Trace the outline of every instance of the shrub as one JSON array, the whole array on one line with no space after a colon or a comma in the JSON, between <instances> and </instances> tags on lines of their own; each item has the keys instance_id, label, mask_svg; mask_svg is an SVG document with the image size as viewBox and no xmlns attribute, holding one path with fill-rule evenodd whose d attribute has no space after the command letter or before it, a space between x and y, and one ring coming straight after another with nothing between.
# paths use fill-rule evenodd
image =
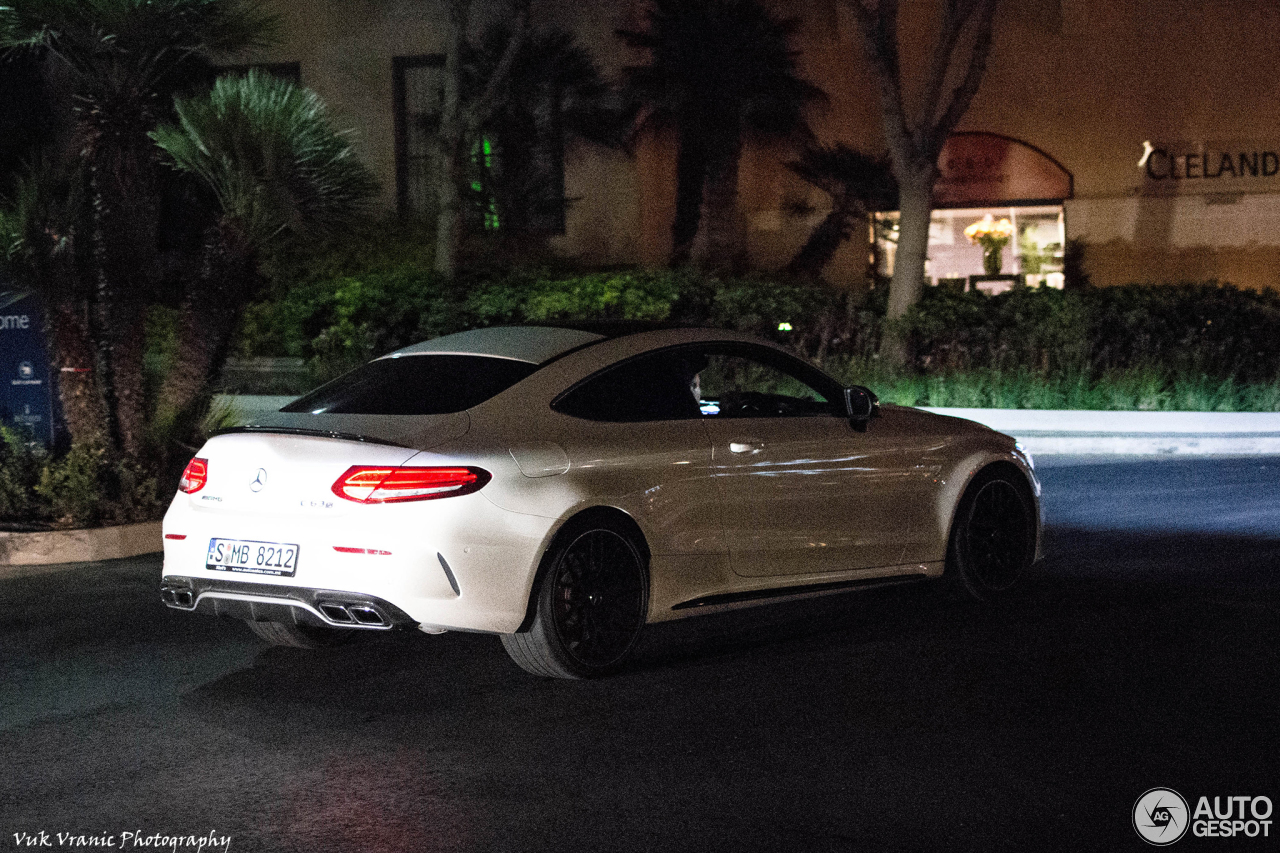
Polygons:
<instances>
[{"instance_id":1,"label":"shrub","mask_svg":"<svg viewBox=\"0 0 1280 853\"><path fill-rule=\"evenodd\" d=\"M39 478L43 455L32 448L21 433L11 429L0 427L0 520L24 521L35 519L39 500L32 489Z\"/></svg>"},{"instance_id":2,"label":"shrub","mask_svg":"<svg viewBox=\"0 0 1280 853\"><path fill-rule=\"evenodd\" d=\"M716 279L688 270L621 270L580 273L545 268L521 269L490 277L445 282L414 262L395 266L386 265L299 285L278 299L252 306L243 325L239 350L242 355L287 355L307 358L315 381L330 378L375 356L418 341L470 328L510 324L566 324L606 321L638 321L704 324L752 332L787 342L800 351L820 357L830 350L872 352L878 342L881 308L857 305L849 292L805 284L780 283L762 278ZM782 322L791 325L791 331L779 331Z\"/></svg>"},{"instance_id":3,"label":"shrub","mask_svg":"<svg viewBox=\"0 0 1280 853\"><path fill-rule=\"evenodd\" d=\"M1255 381L1270 380L1280 373L1280 294L1247 291L1214 282L1171 285L1138 285L1070 291L1019 288L991 297L978 293L957 293L933 287L901 323L912 341L920 369L1024 368L1053 373L1087 370L1096 376L1109 370L1153 369Z\"/></svg>"},{"instance_id":4,"label":"shrub","mask_svg":"<svg viewBox=\"0 0 1280 853\"><path fill-rule=\"evenodd\" d=\"M81 527L99 524L154 520L160 516L163 506L158 496L156 478L135 463L107 460L100 449L82 444L74 445L64 456L51 455L16 431L0 426L0 523L22 527Z\"/></svg>"},{"instance_id":5,"label":"shrub","mask_svg":"<svg viewBox=\"0 0 1280 853\"><path fill-rule=\"evenodd\" d=\"M47 460L41 469L38 481L33 490L45 503L44 510L52 520L80 525L95 524L101 521L104 494L103 475L106 464L100 449L77 444L60 460Z\"/></svg>"},{"instance_id":6,"label":"shrub","mask_svg":"<svg viewBox=\"0 0 1280 853\"><path fill-rule=\"evenodd\" d=\"M767 336L814 360L845 359L872 366L881 338L888 287L878 286L864 299L842 290L761 276L719 278L688 269L617 269L582 272L561 266L496 270L450 283L432 274L423 245L406 237L411 231L388 228L360 249L349 246L296 267L297 283L280 287L276 299L251 307L242 336L242 355L298 355L308 359L315 380L325 379L394 348L458 330L501 324L569 324L596 321L644 321L709 325ZM991 376L988 392L977 378L965 386L967 395L1029 406L1037 400L1099 399L1098 383L1109 375L1108 392L1142 407L1164 407L1166 397L1190 406L1242 405L1244 389L1263 407L1271 396L1264 385L1280 375L1280 295L1207 282L1067 290L1017 288L995 296L928 287L921 302L898 323L911 342L914 359L906 374L895 372L892 382L912 384L918 397L934 393L908 374ZM1232 391L1221 384L1229 377L1242 384Z\"/></svg>"},{"instance_id":7,"label":"shrub","mask_svg":"<svg viewBox=\"0 0 1280 853\"><path fill-rule=\"evenodd\" d=\"M917 406L1034 409L1064 409L1138 411L1280 411L1280 386L1273 382L1245 382L1150 369L1110 371L1096 377L1082 370L1051 374L1022 369L999 371L980 369L925 374L887 369L877 361L837 356L826 360L822 367L847 384L863 384L873 389L883 402Z\"/></svg>"}]
</instances>

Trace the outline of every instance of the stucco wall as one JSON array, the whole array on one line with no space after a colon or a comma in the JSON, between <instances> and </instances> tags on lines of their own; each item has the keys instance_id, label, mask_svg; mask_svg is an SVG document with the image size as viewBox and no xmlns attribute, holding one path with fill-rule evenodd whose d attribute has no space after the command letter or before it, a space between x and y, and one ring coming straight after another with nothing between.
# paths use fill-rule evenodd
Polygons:
<instances>
[{"instance_id":1,"label":"stucco wall","mask_svg":"<svg viewBox=\"0 0 1280 853\"><path fill-rule=\"evenodd\" d=\"M1280 175L1241 179L1152 180L1138 165L1145 141L1186 153L1216 147L1280 151L1280 50L1280 7L1251 0L1168 0L1158 3L1117 3L1112 0L1022 0L1003 4L987 77L959 129L991 131L1024 140L1052 155L1075 175L1075 197L1067 206L1067 234L1086 243L1086 262L1096 284L1214 277L1253 287L1273 286L1280 241ZM303 82L319 91L339 115L359 129L361 151L383 181L387 208L395 201L391 56L434 53L441 48L440 6L425 0L270 0L284 17L284 41L258 59L300 62ZM662 135L638 139L634 156L572 144L566 154L566 186L572 203L561 251L595 261L660 263L666 256L674 195L674 147ZM801 71L829 95L811 119L820 137L876 152L884 150L878 108L848 11L839 0L777 0L779 11L804 17L797 45ZM741 180L742 215L754 262L766 268L784 265L826 209L825 197L784 169L784 149L753 144L744 156ZM539 0L535 18L572 27L610 75L639 58L620 47L613 29L638 23L639 0ZM903 0L902 40L905 47L909 101L933 33L934 0ZM854 282L866 267L862 247L848 246L828 272L837 281ZM793 212L805 204L814 209L808 217Z\"/></svg>"},{"instance_id":2,"label":"stucco wall","mask_svg":"<svg viewBox=\"0 0 1280 853\"><path fill-rule=\"evenodd\" d=\"M358 152L375 173L382 185L382 205L390 211L395 206L395 154L392 97L392 57L439 53L443 44L443 6L432 0L267 0L266 4L282 18L278 43L243 60L251 62L300 62L302 83L321 94L340 125L354 129Z\"/></svg>"}]
</instances>

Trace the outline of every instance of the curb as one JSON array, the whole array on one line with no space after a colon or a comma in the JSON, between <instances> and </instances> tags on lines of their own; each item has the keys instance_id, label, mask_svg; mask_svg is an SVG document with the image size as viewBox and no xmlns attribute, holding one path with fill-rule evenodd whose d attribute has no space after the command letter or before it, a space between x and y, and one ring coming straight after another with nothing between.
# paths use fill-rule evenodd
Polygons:
<instances>
[{"instance_id":1,"label":"curb","mask_svg":"<svg viewBox=\"0 0 1280 853\"><path fill-rule=\"evenodd\" d=\"M0 578L30 573L23 571L10 572L9 567L33 567L116 559L160 552L162 548L162 522L156 521L109 527L64 531L46 531L30 533L0 532Z\"/></svg>"},{"instance_id":2,"label":"curb","mask_svg":"<svg viewBox=\"0 0 1280 853\"><path fill-rule=\"evenodd\" d=\"M1033 455L1118 456L1168 457L1173 456L1247 456L1280 455L1280 413L1135 412L1131 411L976 409L971 408L927 408L930 412L973 420L1014 437Z\"/></svg>"}]
</instances>

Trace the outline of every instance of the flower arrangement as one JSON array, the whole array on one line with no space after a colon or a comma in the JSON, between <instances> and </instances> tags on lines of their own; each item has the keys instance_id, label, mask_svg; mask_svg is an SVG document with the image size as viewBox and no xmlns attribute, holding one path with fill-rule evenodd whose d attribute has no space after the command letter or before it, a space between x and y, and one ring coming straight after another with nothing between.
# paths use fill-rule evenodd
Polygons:
<instances>
[{"instance_id":1,"label":"flower arrangement","mask_svg":"<svg viewBox=\"0 0 1280 853\"><path fill-rule=\"evenodd\" d=\"M984 272L989 275L998 275L1001 269L1001 252L1010 241L1014 233L1014 228L1009 219L1005 218L996 221L990 213L965 229L964 234L971 242L982 247Z\"/></svg>"}]
</instances>

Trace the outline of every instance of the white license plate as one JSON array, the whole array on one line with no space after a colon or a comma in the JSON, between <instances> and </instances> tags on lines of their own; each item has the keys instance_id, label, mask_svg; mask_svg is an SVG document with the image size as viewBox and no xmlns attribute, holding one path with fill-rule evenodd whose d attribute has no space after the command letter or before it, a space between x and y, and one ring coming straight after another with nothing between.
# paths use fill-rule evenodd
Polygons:
<instances>
[{"instance_id":1,"label":"white license plate","mask_svg":"<svg viewBox=\"0 0 1280 853\"><path fill-rule=\"evenodd\" d=\"M279 576L293 576L297 567L299 545L214 538L209 543L206 564L207 570L230 571Z\"/></svg>"}]
</instances>

